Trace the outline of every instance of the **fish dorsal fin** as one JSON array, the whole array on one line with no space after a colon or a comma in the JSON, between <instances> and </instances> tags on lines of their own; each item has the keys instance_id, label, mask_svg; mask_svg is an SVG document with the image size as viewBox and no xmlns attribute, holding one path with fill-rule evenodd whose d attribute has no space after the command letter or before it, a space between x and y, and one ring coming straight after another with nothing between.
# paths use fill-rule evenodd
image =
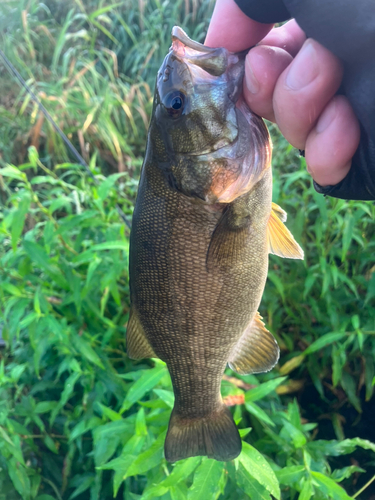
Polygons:
<instances>
[{"instance_id":1,"label":"fish dorsal fin","mask_svg":"<svg viewBox=\"0 0 375 500\"><path fill-rule=\"evenodd\" d=\"M133 305L130 311L130 315L127 327L127 332L126 336L127 342L127 351L128 357L132 359L155 358L157 357L147 339L143 328L140 322L136 311Z\"/></svg>"},{"instance_id":2,"label":"fish dorsal fin","mask_svg":"<svg viewBox=\"0 0 375 500\"><path fill-rule=\"evenodd\" d=\"M246 329L230 355L228 363L231 369L240 374L259 373L270 371L275 365L279 358L279 348L275 339L271 333L266 328L259 313L257 311L254 317L250 324Z\"/></svg>"},{"instance_id":3,"label":"fish dorsal fin","mask_svg":"<svg viewBox=\"0 0 375 500\"><path fill-rule=\"evenodd\" d=\"M272 204L272 208L267 228L269 253L285 258L298 259L304 259L304 252L296 241L291 233L283 223L285 222L287 217L286 212L273 202Z\"/></svg>"}]
</instances>

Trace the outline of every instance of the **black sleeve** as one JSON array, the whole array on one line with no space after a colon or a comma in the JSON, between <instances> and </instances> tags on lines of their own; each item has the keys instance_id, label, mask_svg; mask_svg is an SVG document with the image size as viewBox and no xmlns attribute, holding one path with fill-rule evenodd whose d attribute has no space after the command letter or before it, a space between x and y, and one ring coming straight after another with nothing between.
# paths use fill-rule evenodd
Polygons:
<instances>
[{"instance_id":1,"label":"black sleeve","mask_svg":"<svg viewBox=\"0 0 375 500\"><path fill-rule=\"evenodd\" d=\"M294 17L307 36L315 39L341 59L344 65L343 83L340 92L348 98L361 124L361 141L353 159L352 166L346 178L337 185L323 187L313 183L318 192L339 198L363 200L375 200L375 15L374 0L302 0L235 0L244 13L258 22L278 22Z\"/></svg>"},{"instance_id":2,"label":"black sleeve","mask_svg":"<svg viewBox=\"0 0 375 500\"><path fill-rule=\"evenodd\" d=\"M282 0L235 0L236 3L245 14L252 19L261 23L275 23L284 21L292 17L291 16L287 8Z\"/></svg>"}]
</instances>

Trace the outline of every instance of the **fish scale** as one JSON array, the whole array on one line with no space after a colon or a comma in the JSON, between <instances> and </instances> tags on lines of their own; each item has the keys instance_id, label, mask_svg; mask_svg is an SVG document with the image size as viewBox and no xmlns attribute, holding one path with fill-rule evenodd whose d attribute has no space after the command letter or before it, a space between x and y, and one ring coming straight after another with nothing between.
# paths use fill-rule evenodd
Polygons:
<instances>
[{"instance_id":1,"label":"fish scale","mask_svg":"<svg viewBox=\"0 0 375 500\"><path fill-rule=\"evenodd\" d=\"M223 403L220 392L221 379L227 363L238 373L256 373L270 370L277 362L279 351L275 340L265 327L257 312L267 277L269 251L283 257L302 258L303 252L284 225L286 214L271 201L272 183L269 136L263 121L251 112L241 99L241 87L244 69L244 55L232 54L224 49L211 49L190 40L180 28L174 28L172 35L173 44L158 75L147 146L133 218L130 246L130 284L132 304L127 332L127 348L129 356L134 359L156 356L165 361L171 376L175 399L165 444L165 457L172 462L190 456L203 455L220 460L231 460L241 452L241 441L230 411Z\"/></svg>"}]
</instances>

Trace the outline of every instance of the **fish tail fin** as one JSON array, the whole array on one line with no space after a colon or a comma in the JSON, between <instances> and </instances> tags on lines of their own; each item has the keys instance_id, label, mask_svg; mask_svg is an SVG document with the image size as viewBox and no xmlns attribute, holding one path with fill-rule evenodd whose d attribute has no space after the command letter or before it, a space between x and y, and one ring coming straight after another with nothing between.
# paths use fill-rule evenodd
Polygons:
<instances>
[{"instance_id":1,"label":"fish tail fin","mask_svg":"<svg viewBox=\"0 0 375 500\"><path fill-rule=\"evenodd\" d=\"M229 461L237 457L241 451L242 445L238 430L233 420L230 410L223 404L219 409L204 417L192 419L179 417L174 408L172 413L165 442L165 458L171 462L194 456L205 456L221 461Z\"/></svg>"}]
</instances>

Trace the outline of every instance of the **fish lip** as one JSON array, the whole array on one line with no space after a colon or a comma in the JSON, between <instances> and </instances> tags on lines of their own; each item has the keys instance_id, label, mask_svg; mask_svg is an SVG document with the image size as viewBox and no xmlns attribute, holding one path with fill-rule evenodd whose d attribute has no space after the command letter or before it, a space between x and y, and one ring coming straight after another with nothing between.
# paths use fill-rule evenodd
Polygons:
<instances>
[{"instance_id":1,"label":"fish lip","mask_svg":"<svg viewBox=\"0 0 375 500\"><path fill-rule=\"evenodd\" d=\"M178 41L187 47L207 54L213 54L224 50L231 55L235 55L241 59L246 57L247 54L252 47L239 52L232 52L228 50L223 47L210 47L190 39L186 32L182 28L178 26L174 26L171 33L172 41Z\"/></svg>"},{"instance_id":2,"label":"fish lip","mask_svg":"<svg viewBox=\"0 0 375 500\"><path fill-rule=\"evenodd\" d=\"M218 50L216 48L208 47L204 45L189 38L188 36L182 28L178 26L173 26L171 35L172 37L172 42L177 40L187 47L204 53L212 53Z\"/></svg>"}]
</instances>

